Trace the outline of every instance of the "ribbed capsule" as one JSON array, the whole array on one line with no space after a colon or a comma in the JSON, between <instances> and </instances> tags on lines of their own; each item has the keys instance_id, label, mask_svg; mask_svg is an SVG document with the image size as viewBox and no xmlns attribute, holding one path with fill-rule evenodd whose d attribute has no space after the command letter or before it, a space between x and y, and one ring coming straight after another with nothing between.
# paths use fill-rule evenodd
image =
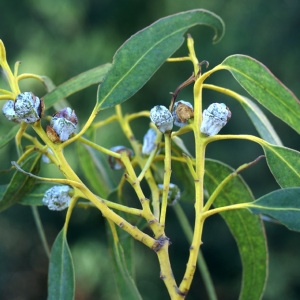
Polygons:
<instances>
[{"instance_id":1,"label":"ribbed capsule","mask_svg":"<svg viewBox=\"0 0 300 300\"><path fill-rule=\"evenodd\" d=\"M19 123L23 121L26 123L30 124L34 123L39 120L42 116L43 112L43 105L44 105L43 101L30 92L25 92L17 95L15 101L9 100L6 102L2 109L3 114L11 121L17 122Z\"/></svg>"},{"instance_id":2,"label":"ribbed capsule","mask_svg":"<svg viewBox=\"0 0 300 300\"><path fill-rule=\"evenodd\" d=\"M52 142L63 142L69 139L70 135L74 133L76 129L78 121L75 111L68 107L63 109L58 112L51 118L50 125L47 126L46 131L48 136Z\"/></svg>"},{"instance_id":3,"label":"ribbed capsule","mask_svg":"<svg viewBox=\"0 0 300 300\"><path fill-rule=\"evenodd\" d=\"M169 110L164 106L160 105L156 105L158 106L153 107L150 112L150 118L151 120L156 126L159 130L160 132L165 133L169 132L172 130L173 126L173 117Z\"/></svg>"},{"instance_id":4,"label":"ribbed capsule","mask_svg":"<svg viewBox=\"0 0 300 300\"><path fill-rule=\"evenodd\" d=\"M174 124L179 127L182 127L188 124L188 120L194 117L194 110L192 104L188 102L183 100L180 100L176 102L175 103L172 111L172 115L174 120Z\"/></svg>"},{"instance_id":5,"label":"ribbed capsule","mask_svg":"<svg viewBox=\"0 0 300 300\"><path fill-rule=\"evenodd\" d=\"M231 117L231 113L228 107L223 103L212 103L208 108L203 111L203 117L200 129L201 132L209 136L217 135L219 131L226 125L228 121Z\"/></svg>"},{"instance_id":6,"label":"ribbed capsule","mask_svg":"<svg viewBox=\"0 0 300 300\"><path fill-rule=\"evenodd\" d=\"M145 155L150 155L150 154L156 147L155 141L157 136L157 133L155 129L151 128L150 128L145 135L143 139L142 153Z\"/></svg>"},{"instance_id":7,"label":"ribbed capsule","mask_svg":"<svg viewBox=\"0 0 300 300\"><path fill-rule=\"evenodd\" d=\"M63 186L54 186L46 191L43 198L43 204L47 206L50 210L60 211L65 209L69 206L71 198L70 193L72 189L70 187L66 185L61 185Z\"/></svg>"}]
</instances>

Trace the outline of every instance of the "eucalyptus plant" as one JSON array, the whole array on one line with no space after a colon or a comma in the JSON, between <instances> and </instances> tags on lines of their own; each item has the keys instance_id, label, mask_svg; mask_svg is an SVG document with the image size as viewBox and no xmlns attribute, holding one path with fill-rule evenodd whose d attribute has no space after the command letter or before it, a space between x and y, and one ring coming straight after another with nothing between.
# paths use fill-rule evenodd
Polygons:
<instances>
[{"instance_id":1,"label":"eucalyptus plant","mask_svg":"<svg viewBox=\"0 0 300 300\"><path fill-rule=\"evenodd\" d=\"M210 11L197 9L165 17L138 32L126 41L115 54L112 62L87 71L55 87L48 77L28 73L18 74L19 62L11 69L7 63L5 45L0 41L0 64L10 89L0 89L0 100L6 101L2 110L4 115L13 125L8 133L0 138L1 147L14 140L18 154L10 169L15 172L10 182L0 187L0 211L4 210L18 203L31 206L38 225L38 206L46 205L49 209L58 211L66 209L65 223L51 248L48 279L48 299L74 299L75 287L72 253L67 241L68 226L74 207L99 210L108 224L111 246L115 264L118 290L121 299L141 299L128 260L129 253L120 237L124 231L128 234L126 239L133 239L152 249L157 258L160 269L160 277L171 299L183 299L188 295L197 267L202 273L209 298L217 299L216 293L200 250L205 221L214 214L221 214L235 239L240 253L243 269L240 299L258 299L262 297L267 278L268 255L262 215L278 221L292 230L300 231L300 152L283 146L277 134L261 108L247 97L225 87L208 83L209 77L222 70L227 70L252 98L299 133L300 101L264 65L249 56L233 55L226 58L219 64L210 68L208 62L199 60L195 52L193 37L186 32L193 26L202 25L210 26L214 31L213 43L219 42L223 36L225 27L221 18ZM132 97L164 63L190 63L192 75L175 86L170 100L156 106L149 103L149 110L124 114L121 104ZM219 161L206 158L206 147L211 143L233 139L250 141L261 146L263 155L234 169ZM247 134L222 134L222 128L235 117L224 103L212 102L207 108L202 107L204 88L232 97L241 105L256 128L259 136ZM168 252L173 236L166 236L168 209L173 209L190 244L188 260L181 279L174 278ZM261 159L265 159L269 168L281 188L256 199L240 174ZM81 107L64 107L51 116L49 110L61 106L67 97L94 84L99 86L94 107L85 123L79 128L77 117ZM118 123L130 147L119 145L109 148L95 142L95 133L108 130L112 123ZM43 84L47 90L43 97L37 97L33 93L20 90L19 82L32 77ZM84 178L79 178L69 163L64 151L66 147L76 147ZM43 177L38 174L46 162L56 165L62 176L58 178ZM149 128L142 141L137 139L132 120L149 123ZM122 170L123 174L116 187L105 174L105 168ZM126 183L130 184L136 196L129 200L136 203L135 207L125 204L123 192ZM190 154L181 137L192 132L195 156ZM192 89L194 101L178 100L181 89ZM195 207L194 219L188 218L180 202L186 202ZM182 57L172 56L185 40L188 54ZM108 107L115 112L102 121L95 117ZM43 229L39 224L39 230L46 253L49 249ZM97 158L98 152L106 156L109 163L99 162Z\"/></svg>"}]
</instances>

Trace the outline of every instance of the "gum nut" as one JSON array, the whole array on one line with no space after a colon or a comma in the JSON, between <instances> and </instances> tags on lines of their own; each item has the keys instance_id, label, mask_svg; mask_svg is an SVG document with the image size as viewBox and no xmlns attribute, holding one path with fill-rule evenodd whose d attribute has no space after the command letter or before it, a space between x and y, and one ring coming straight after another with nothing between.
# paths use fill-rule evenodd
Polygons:
<instances>
[{"instance_id":1,"label":"gum nut","mask_svg":"<svg viewBox=\"0 0 300 300\"><path fill-rule=\"evenodd\" d=\"M155 129L151 128L150 128L145 135L143 139L142 153L145 155L149 155L156 147L155 141L156 139L157 134Z\"/></svg>"},{"instance_id":2,"label":"gum nut","mask_svg":"<svg viewBox=\"0 0 300 300\"><path fill-rule=\"evenodd\" d=\"M150 112L150 118L151 120L156 126L160 131L160 132L165 133L171 131L173 127L173 119L172 115L168 109L164 106L160 105L156 105L158 106L153 107Z\"/></svg>"},{"instance_id":3,"label":"gum nut","mask_svg":"<svg viewBox=\"0 0 300 300\"><path fill-rule=\"evenodd\" d=\"M64 185L62 186L55 186L47 190L45 193L42 201L44 205L46 205L50 210L54 210L59 211L66 209L69 205L71 198L72 197L68 194L71 190L70 186Z\"/></svg>"},{"instance_id":4,"label":"gum nut","mask_svg":"<svg viewBox=\"0 0 300 300\"><path fill-rule=\"evenodd\" d=\"M180 190L178 186L172 183L169 184L168 201L168 205L173 205L180 200L181 194ZM163 192L164 185L162 184L158 184L158 188L161 196L162 196Z\"/></svg>"},{"instance_id":5,"label":"gum nut","mask_svg":"<svg viewBox=\"0 0 300 300\"><path fill-rule=\"evenodd\" d=\"M115 170L119 170L125 167L121 160L112 156L108 156L108 161L111 168L111 169ZM130 157L134 154L132 150L123 146L115 146L110 149L110 150L114 152L120 153L122 152L126 152L129 157Z\"/></svg>"},{"instance_id":6,"label":"gum nut","mask_svg":"<svg viewBox=\"0 0 300 300\"><path fill-rule=\"evenodd\" d=\"M212 103L207 109L203 111L203 118L202 123L200 129L201 132L209 136L217 135L219 131L224 127L231 116L231 112L230 111L226 106L225 104L221 103Z\"/></svg>"},{"instance_id":7,"label":"gum nut","mask_svg":"<svg viewBox=\"0 0 300 300\"><path fill-rule=\"evenodd\" d=\"M17 117L23 121L30 124L35 122L39 120L40 118L40 109L41 103L40 99L30 92L23 92L25 93L20 93L17 97L15 101L15 105L14 106Z\"/></svg>"},{"instance_id":8,"label":"gum nut","mask_svg":"<svg viewBox=\"0 0 300 300\"><path fill-rule=\"evenodd\" d=\"M69 107L65 107L67 108L64 108L55 114L53 117L62 118L64 118L73 123L76 125L77 125L78 121L77 117L74 111Z\"/></svg>"},{"instance_id":9,"label":"gum nut","mask_svg":"<svg viewBox=\"0 0 300 300\"><path fill-rule=\"evenodd\" d=\"M16 115L14 107L14 104L15 102L11 100L8 100L4 105L2 109L2 111L6 118L11 121L17 122L21 122Z\"/></svg>"},{"instance_id":10,"label":"gum nut","mask_svg":"<svg viewBox=\"0 0 300 300\"><path fill-rule=\"evenodd\" d=\"M172 114L174 120L174 124L179 127L182 127L188 124L188 120L194 117L194 112L192 104L186 101L182 100L175 102L173 109Z\"/></svg>"}]
</instances>

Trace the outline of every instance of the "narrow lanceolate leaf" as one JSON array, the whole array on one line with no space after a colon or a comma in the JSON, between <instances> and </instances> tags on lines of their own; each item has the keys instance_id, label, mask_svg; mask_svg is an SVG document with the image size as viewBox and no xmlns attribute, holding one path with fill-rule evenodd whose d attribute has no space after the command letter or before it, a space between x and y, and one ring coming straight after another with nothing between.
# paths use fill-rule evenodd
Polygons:
<instances>
[{"instance_id":1,"label":"narrow lanceolate leaf","mask_svg":"<svg viewBox=\"0 0 300 300\"><path fill-rule=\"evenodd\" d=\"M245 110L259 134L264 140L272 144L281 146L283 144L282 143L279 137L271 124L265 115L262 111L254 102L249 99L245 97L242 97L243 101L241 101L241 104Z\"/></svg>"},{"instance_id":2,"label":"narrow lanceolate leaf","mask_svg":"<svg viewBox=\"0 0 300 300\"><path fill-rule=\"evenodd\" d=\"M95 84L99 84L110 69L112 64L105 64L87 71L78 75L74 77L62 84L58 86L48 94L44 96L44 100L46 109L47 109L53 105L58 101L71 95L83 89Z\"/></svg>"},{"instance_id":3,"label":"narrow lanceolate leaf","mask_svg":"<svg viewBox=\"0 0 300 300\"><path fill-rule=\"evenodd\" d=\"M263 225L259 217L252 214L245 208L240 210L227 211L221 214L227 224L237 243L243 267L243 271L242 288L240 294L240 300L244 300L261 299L262 294L264 289L267 276L267 249ZM213 206L220 207L237 203L253 201L253 197L248 187L241 177L237 176L232 179L222 190L215 200ZM212 194L221 181L234 171L226 165L214 160L206 160L205 171L205 179L204 184L209 194Z\"/></svg>"},{"instance_id":4,"label":"narrow lanceolate leaf","mask_svg":"<svg viewBox=\"0 0 300 300\"><path fill-rule=\"evenodd\" d=\"M291 230L300 231L300 187L295 188L288 188L274 191L258 199L252 203L250 209L253 213L260 214L264 214L269 216L277 220Z\"/></svg>"},{"instance_id":5,"label":"narrow lanceolate leaf","mask_svg":"<svg viewBox=\"0 0 300 300\"><path fill-rule=\"evenodd\" d=\"M58 235L52 247L50 261L48 279L48 300L70 300L74 299L75 280L74 275L74 270L72 258L70 250L67 242L66 237L63 229Z\"/></svg>"},{"instance_id":6,"label":"narrow lanceolate leaf","mask_svg":"<svg viewBox=\"0 0 300 300\"><path fill-rule=\"evenodd\" d=\"M15 125L15 126L11 128L9 132L2 136L0 136L0 148L4 147L5 145L13 139L14 139L20 127L20 125Z\"/></svg>"},{"instance_id":7,"label":"narrow lanceolate leaf","mask_svg":"<svg viewBox=\"0 0 300 300\"><path fill-rule=\"evenodd\" d=\"M264 143L260 145L263 147L266 157L269 168L279 185L284 188L291 187L295 187L300 186L300 152L289 148L271 145L271 144Z\"/></svg>"},{"instance_id":8,"label":"narrow lanceolate leaf","mask_svg":"<svg viewBox=\"0 0 300 300\"><path fill-rule=\"evenodd\" d=\"M262 64L249 56L241 55L234 55L228 57L222 62L221 66L230 71L234 77L245 90L260 103L264 106L271 112L285 122L300 134L300 124L299 120L300 116L300 102L292 92L286 87Z\"/></svg>"},{"instance_id":9,"label":"narrow lanceolate leaf","mask_svg":"<svg viewBox=\"0 0 300 300\"><path fill-rule=\"evenodd\" d=\"M3 195L0 200L0 212L8 208L21 200L27 193L31 191L36 181L36 179L18 171L16 171L6 189ZM40 162L41 154L37 153L34 153L27 158L20 167L25 171L34 174L38 174L40 167Z\"/></svg>"},{"instance_id":10,"label":"narrow lanceolate leaf","mask_svg":"<svg viewBox=\"0 0 300 300\"><path fill-rule=\"evenodd\" d=\"M117 235L117 232L114 224L110 224L110 226L107 231L109 244L111 249L113 250L111 253L113 261L115 273L115 277L117 285L117 290L121 299L141 300L142 298L132 277L132 272L128 263L133 256L134 256L133 241L131 237L127 235L123 240L125 249L122 246Z\"/></svg>"},{"instance_id":11,"label":"narrow lanceolate leaf","mask_svg":"<svg viewBox=\"0 0 300 300\"><path fill-rule=\"evenodd\" d=\"M98 105L99 109L104 109L121 103L126 100L139 90L150 78L161 65L180 47L184 40L183 34L190 28L196 25L206 25L212 27L215 32L214 42L218 42L222 37L224 32L224 25L222 20L216 15L208 11L200 9L196 9L166 17L159 20L148 27L140 31L127 40L116 53L114 57L112 69L102 83L98 96Z\"/></svg>"}]
</instances>

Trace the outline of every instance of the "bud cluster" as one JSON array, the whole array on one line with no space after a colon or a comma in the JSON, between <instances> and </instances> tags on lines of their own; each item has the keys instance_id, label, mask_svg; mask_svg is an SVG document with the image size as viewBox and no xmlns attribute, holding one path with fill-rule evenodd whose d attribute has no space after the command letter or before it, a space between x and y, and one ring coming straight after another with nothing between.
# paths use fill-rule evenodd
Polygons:
<instances>
[{"instance_id":1,"label":"bud cluster","mask_svg":"<svg viewBox=\"0 0 300 300\"><path fill-rule=\"evenodd\" d=\"M175 204L180 200L181 194L180 190L178 186L172 183L169 184L168 201L168 205L170 205L170 206ZM161 197L163 193L164 184L158 184L158 187L159 191Z\"/></svg>"},{"instance_id":2,"label":"bud cluster","mask_svg":"<svg viewBox=\"0 0 300 300\"><path fill-rule=\"evenodd\" d=\"M26 123L31 124L37 122L42 117L44 106L43 101L30 92L25 92L17 95L15 101L9 100L6 102L2 109L3 114L5 115L8 120L20 123L23 121Z\"/></svg>"},{"instance_id":3,"label":"bud cluster","mask_svg":"<svg viewBox=\"0 0 300 300\"><path fill-rule=\"evenodd\" d=\"M111 168L111 169L115 170L119 170L125 167L121 160L112 156L109 156L108 159L109 164ZM127 148L124 146L115 146L110 149L110 150L114 152L119 153L126 152L129 157L133 156L134 153L133 152L131 149Z\"/></svg>"},{"instance_id":4,"label":"bud cluster","mask_svg":"<svg viewBox=\"0 0 300 300\"><path fill-rule=\"evenodd\" d=\"M54 186L46 191L42 200L43 204L47 206L50 210L54 210L59 211L66 209L69 205L71 198L70 193L71 189L68 185L64 185L62 186Z\"/></svg>"}]
</instances>

